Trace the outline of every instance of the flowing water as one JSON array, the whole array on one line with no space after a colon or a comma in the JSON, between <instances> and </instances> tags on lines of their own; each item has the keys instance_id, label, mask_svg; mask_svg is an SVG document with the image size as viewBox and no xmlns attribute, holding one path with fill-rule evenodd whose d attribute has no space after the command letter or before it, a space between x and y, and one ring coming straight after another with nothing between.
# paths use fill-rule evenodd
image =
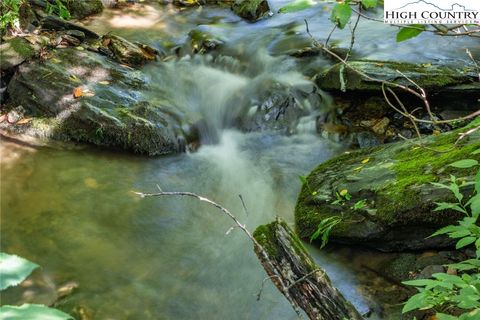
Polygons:
<instances>
[{"instance_id":1,"label":"flowing water","mask_svg":"<svg viewBox=\"0 0 480 320\"><path fill-rule=\"evenodd\" d=\"M233 224L216 209L192 199L170 198L140 198L131 191L155 192L158 186L167 191L192 191L208 197L230 209L250 230L279 216L292 224L295 201L300 188L298 176L306 174L318 164L344 151L341 145L323 139L315 134L313 117L329 109L329 98L317 90L319 100L303 99L296 92L312 93L316 88L302 73L313 66L326 67L326 60L318 57L300 61L283 54L299 43L305 43L303 17L308 17L311 33L324 39L332 26L326 19L328 12L320 5L301 14L278 15L255 24L245 23L226 9L211 7L189 9L178 12L172 7L146 5L120 10L106 10L102 16L93 19L86 24L100 33L112 30L127 38L148 43L162 50L167 43L183 43L192 28L201 28L227 40L220 57L201 56L148 64L143 70L150 85L141 98L153 101L167 101L190 115L196 114L206 122L200 133L203 144L197 152L156 158L128 155L86 147L68 149L22 146L3 140L1 172L2 251L21 255L41 265L37 283L29 289L11 289L4 295L2 303L16 303L20 301L52 302L52 288L69 281L76 281L80 287L58 306L70 312L74 306L81 306L96 319L296 319L295 314L284 298L268 283L259 302L255 298L265 274L256 258L249 240L237 230L225 234ZM463 53L463 46L473 44L463 39L455 39L457 46L444 46L447 40L426 35L399 47L393 40L396 29L368 22L359 24L357 54L370 59L393 59L409 61L445 61L463 65L469 60ZM287 134L278 130L242 133L232 128L232 123L238 116L236 107L247 99L254 104L273 88L286 89L297 98L305 114ZM367 310L366 302L358 294L360 273L346 257L326 255L308 247L347 298L363 311ZM349 46L348 31L340 31L331 39L339 45ZM273 9L281 7L286 1L273 1ZM243 197L247 207L246 213L238 195Z\"/></svg>"}]
</instances>

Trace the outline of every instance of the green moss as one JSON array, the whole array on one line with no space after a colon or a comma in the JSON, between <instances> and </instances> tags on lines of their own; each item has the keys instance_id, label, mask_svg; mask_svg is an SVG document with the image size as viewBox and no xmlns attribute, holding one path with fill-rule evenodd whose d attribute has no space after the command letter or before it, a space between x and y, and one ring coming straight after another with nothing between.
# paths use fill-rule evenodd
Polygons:
<instances>
[{"instance_id":1,"label":"green moss","mask_svg":"<svg viewBox=\"0 0 480 320\"><path fill-rule=\"evenodd\" d=\"M35 52L35 51L32 47L28 42L21 38L14 38L9 41L9 42L11 46L14 50L16 52L22 57L26 59L28 59L34 56Z\"/></svg>"},{"instance_id":2,"label":"green moss","mask_svg":"<svg viewBox=\"0 0 480 320\"><path fill-rule=\"evenodd\" d=\"M413 186L420 186L446 179L451 174L459 177L470 176L474 174L476 168L466 169L459 169L448 166L450 164L461 159L470 158L472 152L480 147L480 138L478 134L465 139L477 139L465 145L454 147L454 143L458 138L458 130L434 138L433 142L426 144L429 149L413 146L398 153L395 157L395 165L392 167L396 174L396 178L394 182L388 184L378 192L378 202L377 207L381 216L388 220L395 219L395 211L401 208L409 208L421 205L419 191ZM441 153L436 151L446 151ZM429 206L434 205L430 202Z\"/></svg>"},{"instance_id":3,"label":"green moss","mask_svg":"<svg viewBox=\"0 0 480 320\"><path fill-rule=\"evenodd\" d=\"M352 67L376 78L394 82L409 86L413 85L405 78L399 76L397 70L401 72L425 89L438 88L466 83L474 82L474 74L469 70L458 70L439 65L427 65L384 61L368 60L350 61ZM360 75L348 68L345 68L345 76L347 89L352 90L370 90L381 91L381 83L364 80ZM339 75L342 64L339 63L328 70L318 77L318 83L321 88L340 90L340 84Z\"/></svg>"},{"instance_id":4,"label":"green moss","mask_svg":"<svg viewBox=\"0 0 480 320\"><path fill-rule=\"evenodd\" d=\"M295 211L295 219L297 230L302 238L308 238L316 229L321 220L334 216L342 216L343 221L332 230L332 237L351 237L357 239L375 238L389 228L424 225L434 228L456 221L459 215L454 212L434 212L435 201L449 201L453 197L448 190L438 189L429 183L434 182L444 183L449 180L449 176L464 177L473 176L479 168L463 169L454 168L448 165L464 158L480 158L470 153L480 148L480 133L474 133L466 137L454 146L461 132L465 132L467 128L463 128L448 133L407 142L403 142L366 149L339 156L320 165L307 177L307 183L302 186ZM335 192L346 188L353 198L344 205L331 205L335 198ZM363 199L367 200L369 210L354 211L350 208L355 202ZM416 143L420 143L425 147L418 147ZM478 125L478 119L477 124L473 123L468 126Z\"/></svg>"},{"instance_id":5,"label":"green moss","mask_svg":"<svg viewBox=\"0 0 480 320\"><path fill-rule=\"evenodd\" d=\"M258 20L267 14L270 10L267 0L241 0L233 3L232 9L236 14L243 18L253 22L254 21Z\"/></svg>"},{"instance_id":6,"label":"green moss","mask_svg":"<svg viewBox=\"0 0 480 320\"><path fill-rule=\"evenodd\" d=\"M271 243L271 240L276 238L275 237L273 226L273 223L270 224L258 226L255 230L253 234L253 236L258 243L262 246L269 256L274 257L277 255L277 252L274 244Z\"/></svg>"}]
</instances>

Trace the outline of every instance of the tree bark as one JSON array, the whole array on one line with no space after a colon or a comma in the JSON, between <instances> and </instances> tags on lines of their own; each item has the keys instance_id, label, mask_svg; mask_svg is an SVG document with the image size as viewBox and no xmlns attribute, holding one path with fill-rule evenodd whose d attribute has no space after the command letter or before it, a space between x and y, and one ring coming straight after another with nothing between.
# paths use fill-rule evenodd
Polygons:
<instances>
[{"instance_id":1,"label":"tree bark","mask_svg":"<svg viewBox=\"0 0 480 320\"><path fill-rule=\"evenodd\" d=\"M278 219L277 221L258 227L252 235L267 253L268 259L257 247L255 251L267 273L277 287L295 307L300 307L310 319L331 320L359 320L363 318L359 313L342 295L332 284L325 271L317 266L299 239L286 223Z\"/></svg>"}]
</instances>

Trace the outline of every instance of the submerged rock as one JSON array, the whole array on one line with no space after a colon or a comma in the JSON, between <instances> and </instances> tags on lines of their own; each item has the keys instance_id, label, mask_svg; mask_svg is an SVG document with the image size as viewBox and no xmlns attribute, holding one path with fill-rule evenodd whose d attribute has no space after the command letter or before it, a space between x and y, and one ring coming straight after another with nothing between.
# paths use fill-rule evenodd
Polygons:
<instances>
[{"instance_id":1,"label":"submerged rock","mask_svg":"<svg viewBox=\"0 0 480 320\"><path fill-rule=\"evenodd\" d=\"M462 140L457 147L453 148L453 143L458 139L458 132L455 131L426 138L423 142L430 150L413 145L410 141L361 150L332 159L316 168L308 177L299 196L295 212L295 221L301 237L308 238L315 232L321 220L331 217L340 217L342 222L332 229L331 241L349 244L362 244L388 251L411 249L441 248L452 244L451 240L443 237L426 238L439 228L457 221L462 216L456 211L433 211L436 202L449 202L453 197L450 191L433 186L431 182L448 183L450 173L458 177L473 176L474 170L456 169L447 165L458 160L477 156L469 154L480 147L480 133L474 133ZM449 152L436 152L431 149L441 150ZM464 188L462 192L469 192L469 188ZM340 203L334 204L339 197Z\"/></svg>"},{"instance_id":2,"label":"submerged rock","mask_svg":"<svg viewBox=\"0 0 480 320\"><path fill-rule=\"evenodd\" d=\"M21 105L26 109L27 116L35 118L26 125L18 126L9 126L7 129L31 133L41 137L86 142L101 146L119 148L152 155L165 154L180 151L177 136L181 135L180 116L176 110L167 106L156 106L140 99L139 89L144 85L144 81L136 71L122 67L100 55L93 52L70 49L61 49L56 52L51 59L42 62L36 61L21 65L8 86L8 91L11 98L10 104L14 106Z\"/></svg>"},{"instance_id":3,"label":"submerged rock","mask_svg":"<svg viewBox=\"0 0 480 320\"><path fill-rule=\"evenodd\" d=\"M270 8L267 0L237 0L232 6L232 10L239 16L251 22L254 22L264 17L270 13Z\"/></svg>"},{"instance_id":4,"label":"submerged rock","mask_svg":"<svg viewBox=\"0 0 480 320\"><path fill-rule=\"evenodd\" d=\"M373 61L366 60L362 61L352 61L348 64L355 69L360 71L373 78L397 83L410 87L415 87L405 76L412 80L424 89L432 91L437 91L445 88L463 84L478 82L478 74L468 70L456 69L446 66L427 64L415 64L399 62L379 61ZM366 79L341 63L338 63L322 74L318 75L316 80L320 88L327 90L341 90L343 85L344 86L347 91L381 91L381 82ZM340 76L342 67L344 69L343 74L343 84Z\"/></svg>"}]
</instances>

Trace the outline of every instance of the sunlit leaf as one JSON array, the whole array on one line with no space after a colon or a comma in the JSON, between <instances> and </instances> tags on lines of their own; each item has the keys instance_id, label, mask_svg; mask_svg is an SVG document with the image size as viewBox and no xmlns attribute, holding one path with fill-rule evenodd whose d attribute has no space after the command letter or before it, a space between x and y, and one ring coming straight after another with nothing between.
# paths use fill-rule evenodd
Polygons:
<instances>
[{"instance_id":1,"label":"sunlit leaf","mask_svg":"<svg viewBox=\"0 0 480 320\"><path fill-rule=\"evenodd\" d=\"M450 164L450 166L457 168L470 168L479 164L477 160L471 159L463 159Z\"/></svg>"},{"instance_id":2,"label":"sunlit leaf","mask_svg":"<svg viewBox=\"0 0 480 320\"><path fill-rule=\"evenodd\" d=\"M377 6L378 4L378 0L362 0L361 2L363 7L366 9L373 8Z\"/></svg>"},{"instance_id":3,"label":"sunlit leaf","mask_svg":"<svg viewBox=\"0 0 480 320\"><path fill-rule=\"evenodd\" d=\"M286 13L299 11L304 10L311 7L315 4L312 0L297 0L295 1L290 3L283 7L279 9L278 13Z\"/></svg>"},{"instance_id":4,"label":"sunlit leaf","mask_svg":"<svg viewBox=\"0 0 480 320\"><path fill-rule=\"evenodd\" d=\"M344 3L337 3L334 7L331 14L330 20L341 29L343 29L349 21L351 17L352 13L352 9L351 8L347 2L342 2Z\"/></svg>"},{"instance_id":5,"label":"sunlit leaf","mask_svg":"<svg viewBox=\"0 0 480 320\"><path fill-rule=\"evenodd\" d=\"M34 270L40 266L36 264L18 256L0 252L0 290L3 290L11 286L17 285L27 278L31 273Z\"/></svg>"},{"instance_id":6,"label":"sunlit leaf","mask_svg":"<svg viewBox=\"0 0 480 320\"><path fill-rule=\"evenodd\" d=\"M421 292L414 295L407 301L402 310L402 314L413 310L418 309L424 308L432 306L425 297L425 296L424 292Z\"/></svg>"},{"instance_id":7,"label":"sunlit leaf","mask_svg":"<svg viewBox=\"0 0 480 320\"><path fill-rule=\"evenodd\" d=\"M456 249L459 249L469 245L475 242L478 239L475 237L465 237L458 241L456 245Z\"/></svg>"},{"instance_id":8,"label":"sunlit leaf","mask_svg":"<svg viewBox=\"0 0 480 320\"><path fill-rule=\"evenodd\" d=\"M398 42L406 41L407 40L415 37L422 33L425 29L425 26L420 24L415 24L405 27L401 28L399 32L397 33L396 40Z\"/></svg>"},{"instance_id":9,"label":"sunlit leaf","mask_svg":"<svg viewBox=\"0 0 480 320\"><path fill-rule=\"evenodd\" d=\"M370 160L370 158L367 158L363 160L362 159L361 163L364 164L368 163Z\"/></svg>"},{"instance_id":10,"label":"sunlit leaf","mask_svg":"<svg viewBox=\"0 0 480 320\"><path fill-rule=\"evenodd\" d=\"M50 308L44 305L30 304L24 304L20 306L12 306L8 305L0 307L0 319L3 320L44 320L66 320L73 319L73 317L61 311L56 309Z\"/></svg>"}]
</instances>

